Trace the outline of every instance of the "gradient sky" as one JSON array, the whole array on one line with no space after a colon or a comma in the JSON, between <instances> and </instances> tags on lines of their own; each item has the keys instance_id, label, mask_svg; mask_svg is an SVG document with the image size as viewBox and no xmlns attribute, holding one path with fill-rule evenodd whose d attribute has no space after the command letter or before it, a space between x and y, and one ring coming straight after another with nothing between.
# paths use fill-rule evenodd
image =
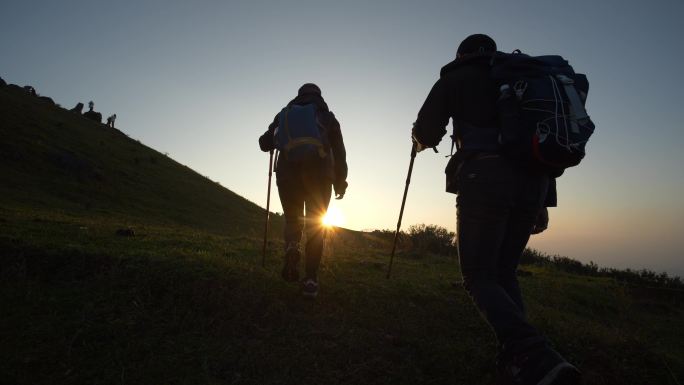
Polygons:
<instances>
[{"instance_id":1,"label":"gradient sky","mask_svg":"<svg viewBox=\"0 0 684 385\"><path fill-rule=\"evenodd\" d=\"M533 238L530 245L543 251L616 267L648 268L684 276L684 211L683 130L684 82L682 46L684 7L682 0L644 1L293 1L4 1L0 2L0 76L9 83L29 84L67 108L93 100L104 117L117 112L117 126L130 136L168 155L258 204L265 206L268 154L258 151L257 138L303 82L316 82L341 123L348 154L349 190L344 200L333 203L346 215L346 226L355 229L395 228L409 159L411 124L443 65L452 60L460 40L472 33L488 33L504 52L519 49L532 55L560 54L569 59L576 71L586 73L591 83L587 108L597 127L584 162L559 179L559 207L551 210L550 230ZM433 223L455 230L455 196L444 192L444 168L450 143L447 136L439 146L440 154L422 152L416 161L403 224ZM275 211L282 211L277 199L271 204Z\"/></svg>"}]
</instances>

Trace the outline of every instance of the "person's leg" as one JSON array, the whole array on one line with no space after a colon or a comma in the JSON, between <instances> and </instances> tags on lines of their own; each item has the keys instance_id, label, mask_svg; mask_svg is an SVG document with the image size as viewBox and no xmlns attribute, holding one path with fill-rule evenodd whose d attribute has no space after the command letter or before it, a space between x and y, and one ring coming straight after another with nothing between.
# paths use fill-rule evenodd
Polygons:
<instances>
[{"instance_id":1,"label":"person's leg","mask_svg":"<svg viewBox=\"0 0 684 385\"><path fill-rule=\"evenodd\" d=\"M304 196L301 185L292 179L277 180L278 190L285 219L284 234L285 259L282 274L284 280L291 281L297 281L299 277L299 259L300 254L299 247L302 235L303 224Z\"/></svg>"},{"instance_id":2,"label":"person's leg","mask_svg":"<svg viewBox=\"0 0 684 385\"><path fill-rule=\"evenodd\" d=\"M515 203L511 213L502 246L498 263L498 282L518 305L522 313L525 314L525 307L516 273L521 256L529 240L532 228L542 206L548 188L549 180L548 176L533 175L518 171L519 176L516 190Z\"/></svg>"},{"instance_id":3,"label":"person's leg","mask_svg":"<svg viewBox=\"0 0 684 385\"><path fill-rule=\"evenodd\" d=\"M302 184L304 193L305 207L305 229L307 237L305 249L305 279L310 279L317 282L317 274L323 250L324 242L324 228L322 219L326 212L329 204L332 190L332 182L328 175L328 167L327 163L318 158L316 158L302 164Z\"/></svg>"},{"instance_id":4,"label":"person's leg","mask_svg":"<svg viewBox=\"0 0 684 385\"><path fill-rule=\"evenodd\" d=\"M526 322L524 315L517 303L498 282L500 256L511 219L517 183L512 166L503 158L492 157L467 161L462 167L458 176L459 191L457 201L457 225L459 254L464 286L487 322L492 328L500 346L537 337L539 333Z\"/></svg>"},{"instance_id":5,"label":"person's leg","mask_svg":"<svg viewBox=\"0 0 684 385\"><path fill-rule=\"evenodd\" d=\"M514 203L509 220L499 259L498 283L517 304L523 316L525 309L516 273L520 257L530 237L530 233L542 206L549 184L549 177L542 175L537 175L521 170L516 170L517 180ZM581 375L577 368L570 364L557 352L551 348L545 336L539 335L534 337L504 343L499 349L497 364L500 375L508 381L516 383L573 384L579 383Z\"/></svg>"},{"instance_id":6,"label":"person's leg","mask_svg":"<svg viewBox=\"0 0 684 385\"><path fill-rule=\"evenodd\" d=\"M306 262L305 269L306 279L312 279L317 282L317 275L321 259L324 246L325 234L325 229L323 225L322 220L328 208L330 202L332 190L332 186L326 179L316 181L310 185L307 191L306 202L306 229L307 239L305 252L306 258Z\"/></svg>"},{"instance_id":7,"label":"person's leg","mask_svg":"<svg viewBox=\"0 0 684 385\"><path fill-rule=\"evenodd\" d=\"M289 180L277 182L279 195L285 220L284 232L285 248L287 249L290 244L295 243L299 243L301 239L303 227L304 197L301 187Z\"/></svg>"},{"instance_id":8,"label":"person's leg","mask_svg":"<svg viewBox=\"0 0 684 385\"><path fill-rule=\"evenodd\" d=\"M539 209L516 209L512 210L502 244L498 262L497 281L500 286L505 290L508 295L516 304L523 315L526 314L524 303L517 276L517 270L520 258L524 250L529 239L531 230L537 215Z\"/></svg>"},{"instance_id":9,"label":"person's leg","mask_svg":"<svg viewBox=\"0 0 684 385\"><path fill-rule=\"evenodd\" d=\"M499 346L509 345L513 343L535 337L540 334L533 327L526 322L524 315L518 304L498 282L498 259L509 220L509 209L478 207L458 207L458 243L459 255L464 287L483 316L495 333Z\"/></svg>"}]
</instances>

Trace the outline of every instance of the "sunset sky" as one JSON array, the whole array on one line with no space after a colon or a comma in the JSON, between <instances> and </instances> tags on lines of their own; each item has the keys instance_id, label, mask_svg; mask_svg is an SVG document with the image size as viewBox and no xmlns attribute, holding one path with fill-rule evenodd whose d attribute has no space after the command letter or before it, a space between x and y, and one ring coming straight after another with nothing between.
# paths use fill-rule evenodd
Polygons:
<instances>
[{"instance_id":1,"label":"sunset sky","mask_svg":"<svg viewBox=\"0 0 684 385\"><path fill-rule=\"evenodd\" d=\"M0 4L0 76L9 83L29 84L67 108L92 100L105 117L116 112L118 127L130 136L168 155L258 204L265 207L268 155L259 151L257 140L275 115L304 82L316 82L341 124L348 154L349 188L345 199L334 203L346 218L346 228L359 229L395 228L409 160L411 124L443 65L452 60L460 40L473 33L489 33L504 52L519 49L532 55L560 54L569 59L577 72L586 73L590 81L587 109L597 127L585 161L558 180L559 207L551 210L550 230L533 238L531 246L552 254L561 254L604 266L648 268L684 276L684 213L683 128L684 84L682 43L684 4L681 0L631 1L285 1L4 1ZM437 155L428 150L417 156L403 224L436 223L455 231L455 196L444 192L444 168L450 143L446 136ZM276 193L273 211L281 211Z\"/></svg>"}]
</instances>

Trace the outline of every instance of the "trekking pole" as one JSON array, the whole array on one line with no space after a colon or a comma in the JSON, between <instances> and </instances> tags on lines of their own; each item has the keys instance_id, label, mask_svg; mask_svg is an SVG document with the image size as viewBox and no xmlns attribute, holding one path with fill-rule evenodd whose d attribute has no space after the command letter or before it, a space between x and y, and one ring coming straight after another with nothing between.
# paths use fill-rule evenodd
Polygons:
<instances>
[{"instance_id":1,"label":"trekking pole","mask_svg":"<svg viewBox=\"0 0 684 385\"><path fill-rule=\"evenodd\" d=\"M386 277L388 279L390 278L394 256L398 239L400 229L404 210L407 194L415 158L417 153L416 148L416 144L417 143L413 142L412 146L410 163L404 191L403 196L401 207L394 239L389 265Z\"/></svg>"},{"instance_id":2,"label":"trekking pole","mask_svg":"<svg viewBox=\"0 0 684 385\"><path fill-rule=\"evenodd\" d=\"M266 218L264 238L262 253L262 267L265 267L265 262L267 243L268 232L270 215L270 202L271 184L273 164L274 150L271 150L270 153L269 165L268 178L267 199L266 212Z\"/></svg>"}]
</instances>

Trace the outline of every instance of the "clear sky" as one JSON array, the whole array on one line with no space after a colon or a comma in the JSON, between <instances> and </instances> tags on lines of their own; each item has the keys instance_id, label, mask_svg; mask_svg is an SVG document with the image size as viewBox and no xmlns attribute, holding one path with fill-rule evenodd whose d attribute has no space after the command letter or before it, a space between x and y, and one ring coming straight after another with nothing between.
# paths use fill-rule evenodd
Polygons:
<instances>
[{"instance_id":1,"label":"clear sky","mask_svg":"<svg viewBox=\"0 0 684 385\"><path fill-rule=\"evenodd\" d=\"M587 108L598 129L588 145L587 160L558 180L559 207L551 210L550 230L533 238L530 245L551 254L561 254L606 266L648 268L684 276L684 213L683 128L684 84L682 43L684 4L681 0L648 1L350 1L61 1L1 0L0 5L0 74L8 83L29 84L66 107L91 100L105 117L117 112L117 126L132 137L165 153L256 203L265 206L268 154L258 150L257 137L303 82L316 82L340 121L348 153L349 187L345 200L334 203L346 216L346 226L355 229L395 228L409 160L411 124L443 65L452 60L460 40L472 33L488 33L504 52L519 49L532 55L560 54L569 59L576 71L586 73L591 83ZM423 152L417 157L403 224L434 223L455 230L454 196L444 192L444 167L450 143L447 136L439 147L441 153ZM274 211L282 211L275 195Z\"/></svg>"}]
</instances>

